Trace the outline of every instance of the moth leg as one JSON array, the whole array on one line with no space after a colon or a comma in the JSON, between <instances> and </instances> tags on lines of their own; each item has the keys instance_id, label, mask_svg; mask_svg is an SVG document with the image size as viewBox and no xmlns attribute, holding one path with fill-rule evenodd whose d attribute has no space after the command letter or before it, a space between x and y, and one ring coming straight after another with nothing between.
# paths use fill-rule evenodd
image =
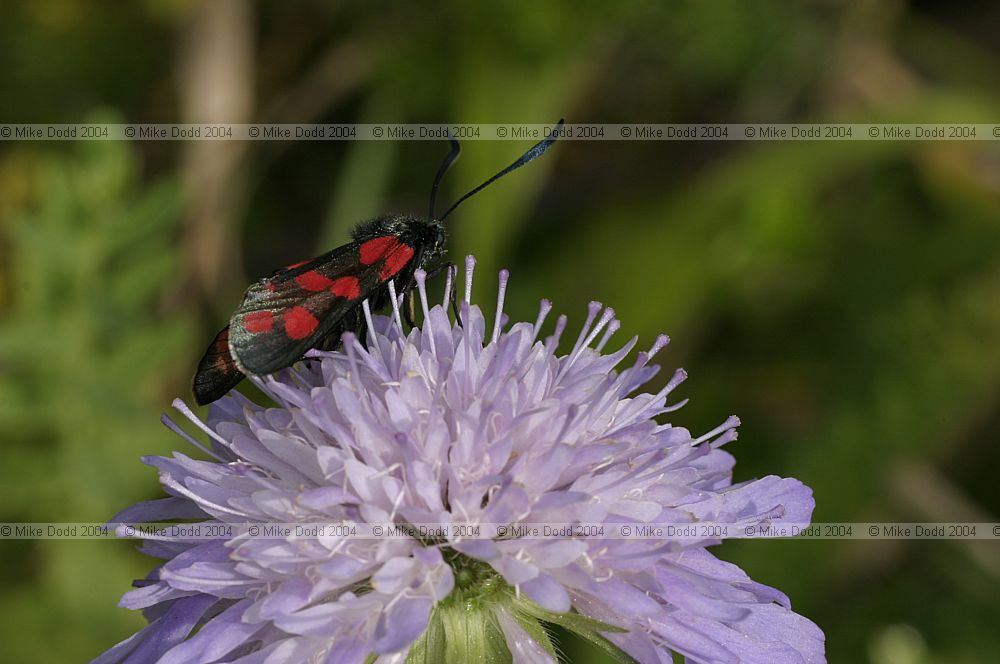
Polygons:
<instances>
[{"instance_id":1,"label":"moth leg","mask_svg":"<svg viewBox=\"0 0 1000 664\"><path fill-rule=\"evenodd\" d=\"M458 307L457 300L457 288L452 288L450 295L450 300L452 311L456 321L456 324L460 327L464 327L460 312Z\"/></svg>"},{"instance_id":2,"label":"moth leg","mask_svg":"<svg viewBox=\"0 0 1000 664\"><path fill-rule=\"evenodd\" d=\"M458 325L462 327L462 321L457 302L457 287L453 281L448 296L453 314ZM455 263L451 262L447 262L436 266L427 273L427 278L430 279L443 271L455 268L455 273L457 276L457 267Z\"/></svg>"},{"instance_id":3,"label":"moth leg","mask_svg":"<svg viewBox=\"0 0 1000 664\"><path fill-rule=\"evenodd\" d=\"M427 278L428 280L439 274L443 271L457 266L451 262L446 262L438 265L433 268L427 272Z\"/></svg>"},{"instance_id":4,"label":"moth leg","mask_svg":"<svg viewBox=\"0 0 1000 664\"><path fill-rule=\"evenodd\" d=\"M414 321L416 310L416 304L414 288L416 279L415 274L411 272L408 277L405 286L399 291L408 295L404 304L403 311L404 319L410 329L417 327ZM440 272L442 266L438 266L426 273L425 279L428 279ZM423 255L421 251L414 259L416 265L420 265Z\"/></svg>"},{"instance_id":5,"label":"moth leg","mask_svg":"<svg viewBox=\"0 0 1000 664\"><path fill-rule=\"evenodd\" d=\"M406 299L402 308L403 317L410 331L416 326L414 321L415 307L415 293L412 287L406 291Z\"/></svg>"}]
</instances>

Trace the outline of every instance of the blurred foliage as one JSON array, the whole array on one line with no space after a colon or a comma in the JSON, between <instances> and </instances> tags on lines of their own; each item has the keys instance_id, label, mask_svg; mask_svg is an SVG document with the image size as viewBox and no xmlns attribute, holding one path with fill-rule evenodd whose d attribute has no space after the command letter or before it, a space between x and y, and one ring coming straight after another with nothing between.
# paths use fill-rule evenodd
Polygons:
<instances>
[{"instance_id":1,"label":"blurred foliage","mask_svg":"<svg viewBox=\"0 0 1000 664\"><path fill-rule=\"evenodd\" d=\"M43 157L34 164L34 188L23 209L4 223L5 254L2 282L6 303L0 337L0 427L4 432L0 487L3 493L2 521L103 521L128 501L143 498L149 491L149 477L136 472L136 452L166 451L173 445L154 415L178 384L172 363L193 343L191 315L164 312L162 296L177 270L179 256L172 237L180 205L180 191L173 180L144 184L139 181L136 154L126 143L77 143L64 157ZM36 540L3 548L4 599L0 604L0 630L7 661L71 662L81 650L96 651L142 621L110 611L120 594L120 573L144 576L143 567L127 549L96 541ZM56 645L47 637L53 620L67 631Z\"/></svg>"},{"instance_id":2,"label":"blurred foliage","mask_svg":"<svg viewBox=\"0 0 1000 664\"><path fill-rule=\"evenodd\" d=\"M677 423L701 432L736 412L745 423L735 453L737 481L770 473L799 477L816 490L816 521L999 520L996 474L1000 453L1000 157L997 142L569 142L468 202L451 220L453 256L475 252L485 275L510 266L509 313L531 319L542 296L578 321L591 298L610 303L623 321L622 337L669 332L674 340L659 360L690 370ZM562 115L572 122L996 122L1000 116L995 6L865 2L579 2L466 4L454 0L432 7L383 3L261 2L231 16L226 40L208 33L207 57L234 62L226 46L243 38L253 82L254 118L279 122L553 122ZM357 220L388 210L424 210L430 180L447 147L434 142L274 143L247 143L235 166L217 177L241 184L231 203L235 242L224 250L244 270L221 275L229 299L210 297L191 268L199 225L226 222L196 215L203 202L192 182L184 143L7 143L0 159L0 423L3 433L3 520L102 520L136 499L158 495L155 477L136 457L180 446L156 421L174 394L188 396L185 380L250 277L341 243ZM825 541L727 542L718 553L790 595L795 607L825 629L830 662L982 662L1000 650L1000 575L998 550L958 542ZM0 23L0 121L77 121L104 107L138 123L186 120L191 103L177 64L209 21L211 0L147 0L122 6L60 0L11 6ZM114 606L116 598L153 563L112 542L7 542L0 550L0 634L10 661L75 662L128 634L142 619ZM446 202L516 158L525 145L471 140L445 185ZM584 645L564 640L561 650L573 661L604 662ZM490 300L494 282L477 279L478 296Z\"/></svg>"}]
</instances>

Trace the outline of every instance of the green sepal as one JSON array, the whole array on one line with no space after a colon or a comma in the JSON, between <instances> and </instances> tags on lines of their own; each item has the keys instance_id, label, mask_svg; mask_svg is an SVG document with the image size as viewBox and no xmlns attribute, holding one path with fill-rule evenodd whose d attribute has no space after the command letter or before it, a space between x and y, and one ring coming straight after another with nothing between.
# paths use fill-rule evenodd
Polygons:
<instances>
[{"instance_id":1,"label":"green sepal","mask_svg":"<svg viewBox=\"0 0 1000 664\"><path fill-rule=\"evenodd\" d=\"M439 611L435 608L430 618L426 631L411 647L406 659L406 664L437 664L446 661L445 633L443 625L439 615Z\"/></svg>"},{"instance_id":2,"label":"green sepal","mask_svg":"<svg viewBox=\"0 0 1000 664\"><path fill-rule=\"evenodd\" d=\"M624 633L630 630L588 617L574 611L559 613L547 610L530 601L518 601L515 605L517 610L541 621L557 625L578 636L605 652L616 662L620 664L639 664L639 662L623 651L600 632Z\"/></svg>"},{"instance_id":3,"label":"green sepal","mask_svg":"<svg viewBox=\"0 0 1000 664\"><path fill-rule=\"evenodd\" d=\"M559 661L556 649L548 632L541 621L520 611L512 610L509 613L527 633L530 637L540 645L554 660Z\"/></svg>"},{"instance_id":4,"label":"green sepal","mask_svg":"<svg viewBox=\"0 0 1000 664\"><path fill-rule=\"evenodd\" d=\"M426 632L411 648L406 660L407 664L465 664L469 662L481 662L485 664L512 664L512 657L492 607L473 602L442 602L435 607Z\"/></svg>"},{"instance_id":5,"label":"green sepal","mask_svg":"<svg viewBox=\"0 0 1000 664\"><path fill-rule=\"evenodd\" d=\"M445 627L447 652L445 661L449 664L464 664L468 662L482 662L486 664L512 664L512 657L494 612L488 609L484 610L456 605L446 609L442 616Z\"/></svg>"}]
</instances>

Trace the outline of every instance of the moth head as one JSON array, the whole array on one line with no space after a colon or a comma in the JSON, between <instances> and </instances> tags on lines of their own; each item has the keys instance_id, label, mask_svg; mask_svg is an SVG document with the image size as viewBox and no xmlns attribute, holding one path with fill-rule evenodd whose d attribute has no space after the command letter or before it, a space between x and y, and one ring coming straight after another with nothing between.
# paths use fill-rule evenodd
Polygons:
<instances>
[{"instance_id":1,"label":"moth head","mask_svg":"<svg viewBox=\"0 0 1000 664\"><path fill-rule=\"evenodd\" d=\"M421 219L419 222L423 227L420 231L425 242L421 262L425 265L429 264L433 265L442 259L446 252L447 233L446 228L443 222L434 219L426 220Z\"/></svg>"}]
</instances>

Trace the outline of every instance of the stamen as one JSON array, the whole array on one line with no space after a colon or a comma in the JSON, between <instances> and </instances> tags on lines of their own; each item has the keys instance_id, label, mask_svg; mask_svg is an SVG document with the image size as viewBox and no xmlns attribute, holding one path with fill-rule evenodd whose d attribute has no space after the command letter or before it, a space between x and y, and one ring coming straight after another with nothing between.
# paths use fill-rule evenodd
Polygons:
<instances>
[{"instance_id":1,"label":"stamen","mask_svg":"<svg viewBox=\"0 0 1000 664\"><path fill-rule=\"evenodd\" d=\"M588 306L588 314L584 324L581 329L579 336L570 354L572 356L576 355L597 315L603 306L600 302L592 301Z\"/></svg>"},{"instance_id":2,"label":"stamen","mask_svg":"<svg viewBox=\"0 0 1000 664\"><path fill-rule=\"evenodd\" d=\"M496 312L493 330L491 338L491 343L495 343L498 341L503 320L503 309L508 281L509 281L509 271L503 268L499 273L499 280Z\"/></svg>"},{"instance_id":3,"label":"stamen","mask_svg":"<svg viewBox=\"0 0 1000 664\"><path fill-rule=\"evenodd\" d=\"M473 277L476 261L475 257L471 255L468 255L465 260L466 269L465 280L465 294L464 298L465 302L471 305L471 301Z\"/></svg>"},{"instance_id":4,"label":"stamen","mask_svg":"<svg viewBox=\"0 0 1000 664\"><path fill-rule=\"evenodd\" d=\"M657 337L653 345L647 354L647 361L657 354L662 348L669 344L670 340L669 336L660 333Z\"/></svg>"},{"instance_id":5,"label":"stamen","mask_svg":"<svg viewBox=\"0 0 1000 664\"><path fill-rule=\"evenodd\" d=\"M615 313L614 309L607 307L596 325L587 337L581 347L580 351L588 347L609 322L614 319Z\"/></svg>"},{"instance_id":6,"label":"stamen","mask_svg":"<svg viewBox=\"0 0 1000 664\"><path fill-rule=\"evenodd\" d=\"M583 331L567 361L559 370L559 376L564 375L572 366L585 349L589 346L601 331L614 317L615 313L613 309L609 307L605 309L603 314L597 324L591 329L589 329L596 313L595 309L604 306L597 302L590 303L590 311L586 322L584 326L584 331L590 330L586 337L582 339Z\"/></svg>"},{"instance_id":7,"label":"stamen","mask_svg":"<svg viewBox=\"0 0 1000 664\"><path fill-rule=\"evenodd\" d=\"M562 313L557 319L553 334L546 338L545 345L546 351L550 354L554 352L559 343L561 336L567 325L567 316Z\"/></svg>"},{"instance_id":8,"label":"stamen","mask_svg":"<svg viewBox=\"0 0 1000 664\"><path fill-rule=\"evenodd\" d=\"M388 286L393 312L393 318L399 330L401 335L405 337L400 310L400 302L396 292L394 282L390 279Z\"/></svg>"},{"instance_id":9,"label":"stamen","mask_svg":"<svg viewBox=\"0 0 1000 664\"><path fill-rule=\"evenodd\" d=\"M456 267L452 265L448 265L446 272L446 277L443 300L442 301L442 305L446 310L451 301L451 298L453 283L455 276Z\"/></svg>"},{"instance_id":10,"label":"stamen","mask_svg":"<svg viewBox=\"0 0 1000 664\"><path fill-rule=\"evenodd\" d=\"M660 350L669 343L669 336L661 334L655 340L653 345L649 351L640 351L637 355L636 359L630 370L634 373L646 366L651 358Z\"/></svg>"},{"instance_id":11,"label":"stamen","mask_svg":"<svg viewBox=\"0 0 1000 664\"><path fill-rule=\"evenodd\" d=\"M540 303L539 312L533 327L533 334L531 342L534 343L547 316L552 309L553 305L549 300L543 299Z\"/></svg>"},{"instance_id":12,"label":"stamen","mask_svg":"<svg viewBox=\"0 0 1000 664\"><path fill-rule=\"evenodd\" d=\"M362 307L367 327L368 332L366 340L370 347L368 350L370 354L374 350L378 355L379 359L384 362L384 356L375 331L369 300L365 299L362 303Z\"/></svg>"},{"instance_id":13,"label":"stamen","mask_svg":"<svg viewBox=\"0 0 1000 664\"><path fill-rule=\"evenodd\" d=\"M375 332L374 327L372 314L368 298L362 301L362 307L367 327L369 331L369 334L374 335Z\"/></svg>"},{"instance_id":14,"label":"stamen","mask_svg":"<svg viewBox=\"0 0 1000 664\"><path fill-rule=\"evenodd\" d=\"M738 430L734 429L730 429L717 438L711 441L709 444L712 448L718 448L728 443L738 439Z\"/></svg>"},{"instance_id":15,"label":"stamen","mask_svg":"<svg viewBox=\"0 0 1000 664\"><path fill-rule=\"evenodd\" d=\"M188 498L201 507L207 506L214 510L234 515L239 517L246 518L246 512L227 507L212 501L192 491L182 482L169 475L165 477L161 472L161 483ZM149 536L144 534L144 538Z\"/></svg>"},{"instance_id":16,"label":"stamen","mask_svg":"<svg viewBox=\"0 0 1000 664\"><path fill-rule=\"evenodd\" d=\"M664 397L667 395L687 379L688 375L686 371L682 369L677 369L666 385L656 394L656 398Z\"/></svg>"},{"instance_id":17,"label":"stamen","mask_svg":"<svg viewBox=\"0 0 1000 664\"><path fill-rule=\"evenodd\" d=\"M696 445L697 444L712 438L719 434L731 430L740 425L740 419L736 416L730 416L722 424L703 435L693 440L692 444Z\"/></svg>"},{"instance_id":18,"label":"stamen","mask_svg":"<svg viewBox=\"0 0 1000 664\"><path fill-rule=\"evenodd\" d=\"M602 352L604 348L616 331L620 328L621 324L617 318L610 321L610 322L604 335L595 348L596 352Z\"/></svg>"},{"instance_id":19,"label":"stamen","mask_svg":"<svg viewBox=\"0 0 1000 664\"><path fill-rule=\"evenodd\" d=\"M198 418L181 399L177 398L172 401L172 406L186 417L190 421L214 439L220 443L226 448L229 449L229 442L215 432Z\"/></svg>"},{"instance_id":20,"label":"stamen","mask_svg":"<svg viewBox=\"0 0 1000 664\"><path fill-rule=\"evenodd\" d=\"M437 356L433 331L431 324L426 289L426 272L422 269L417 269L414 273L414 277L416 282L420 298L423 316L422 334L427 337L428 344L432 353Z\"/></svg>"},{"instance_id":21,"label":"stamen","mask_svg":"<svg viewBox=\"0 0 1000 664\"><path fill-rule=\"evenodd\" d=\"M222 463L228 463L229 461L223 458L210 449L203 445L180 428L176 423L171 420L167 414L163 413L159 420L170 430L184 439L202 452L214 458Z\"/></svg>"}]
</instances>

